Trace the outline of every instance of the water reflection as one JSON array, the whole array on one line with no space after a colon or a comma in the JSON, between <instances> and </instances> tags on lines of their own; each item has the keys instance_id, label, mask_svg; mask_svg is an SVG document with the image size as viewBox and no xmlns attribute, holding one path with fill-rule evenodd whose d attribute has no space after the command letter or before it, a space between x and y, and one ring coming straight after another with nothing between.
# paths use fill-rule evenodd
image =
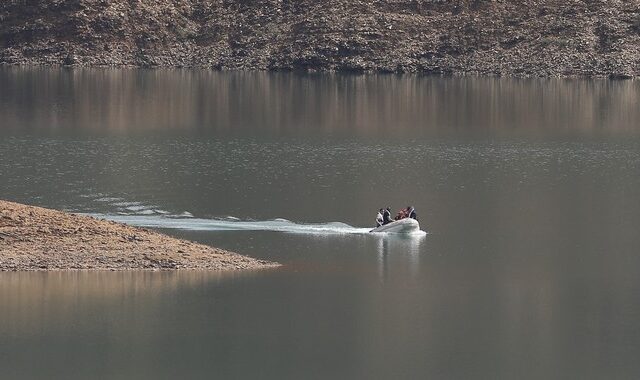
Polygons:
<instances>
[{"instance_id":1,"label":"water reflection","mask_svg":"<svg viewBox=\"0 0 640 380\"><path fill-rule=\"evenodd\" d=\"M421 249L426 239L426 235L384 235L382 236L375 236L376 242L378 262L378 267L380 279L384 281L388 278L389 272L389 257L393 255L394 257L401 256L399 263L408 267L408 272L412 278L417 277L419 273L420 255L426 253Z\"/></svg>"},{"instance_id":2,"label":"water reflection","mask_svg":"<svg viewBox=\"0 0 640 380\"><path fill-rule=\"evenodd\" d=\"M285 234L266 231L200 231L173 229L165 233L286 264L272 274L104 273L0 274L0 364L4 378L46 377L93 378L99 365L113 378L210 377L237 378L367 378L637 378L640 371L639 303L640 145L636 139L558 139L556 134L625 133L639 130L638 82L458 79L381 76L318 76L192 71L1 69L0 74L0 130L38 134L68 133L73 139L34 136L0 139L0 198L93 213L125 213L134 217L157 215L190 215L203 220L228 216L259 220L284 218L300 223L339 221L357 226L369 225L379 205L415 205L430 234L425 238L374 237L367 234ZM500 134L541 133L550 139L476 139L476 130ZM124 138L84 138L92 133L141 133ZM420 139L421 134L460 133L461 138ZM317 139L326 133L365 136L352 139ZM186 138L155 138L162 131L186 133ZM259 136L294 135L298 138L265 139ZM238 132L256 138L224 138ZM387 136L411 136L391 143Z\"/></svg>"},{"instance_id":3,"label":"water reflection","mask_svg":"<svg viewBox=\"0 0 640 380\"><path fill-rule=\"evenodd\" d=\"M3 306L0 310L0 336L28 333L45 323L50 324L64 326L72 321L79 308L107 308L114 307L114 311L120 307L122 302L144 308L149 310L179 292L189 288L201 288L252 275L252 272L222 272L200 271L154 272L137 271L127 272L68 272L30 272L0 273L0 302ZM144 307L140 301L144 299Z\"/></svg>"},{"instance_id":4,"label":"water reflection","mask_svg":"<svg viewBox=\"0 0 640 380\"><path fill-rule=\"evenodd\" d=\"M636 81L492 79L380 75L305 75L278 73L220 72L201 70L43 69L0 67L0 114L2 118L2 132L30 133L142 133L149 131L178 133L189 132L232 134L298 135L311 133L366 136L410 136L469 131L509 134L625 133L638 132L640 115L640 84Z\"/></svg>"}]
</instances>

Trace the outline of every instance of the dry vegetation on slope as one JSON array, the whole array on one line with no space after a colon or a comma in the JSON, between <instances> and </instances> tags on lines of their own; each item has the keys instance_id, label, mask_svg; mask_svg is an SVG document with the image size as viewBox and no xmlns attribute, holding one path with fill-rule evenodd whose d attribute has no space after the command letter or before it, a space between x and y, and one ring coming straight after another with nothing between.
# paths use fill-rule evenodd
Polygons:
<instances>
[{"instance_id":1,"label":"dry vegetation on slope","mask_svg":"<svg viewBox=\"0 0 640 380\"><path fill-rule=\"evenodd\" d=\"M325 0L4 0L0 6L0 62L11 64L123 65L140 66L190 66L226 69L410 72L523 76L598 76L627 77L640 75L640 0Z\"/></svg>"}]
</instances>

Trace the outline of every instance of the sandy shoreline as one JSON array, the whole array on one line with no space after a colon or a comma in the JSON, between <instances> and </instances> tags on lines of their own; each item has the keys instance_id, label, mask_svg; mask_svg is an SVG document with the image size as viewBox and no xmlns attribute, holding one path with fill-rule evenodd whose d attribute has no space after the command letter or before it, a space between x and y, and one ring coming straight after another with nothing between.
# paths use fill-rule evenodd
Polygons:
<instances>
[{"instance_id":1,"label":"sandy shoreline","mask_svg":"<svg viewBox=\"0 0 640 380\"><path fill-rule=\"evenodd\" d=\"M171 270L180 269L203 270L228 270L257 269L277 267L277 263L251 258L227 251L188 241L174 238L146 229L129 226L115 222L99 220L94 218L0 200L0 271L94 270Z\"/></svg>"}]
</instances>

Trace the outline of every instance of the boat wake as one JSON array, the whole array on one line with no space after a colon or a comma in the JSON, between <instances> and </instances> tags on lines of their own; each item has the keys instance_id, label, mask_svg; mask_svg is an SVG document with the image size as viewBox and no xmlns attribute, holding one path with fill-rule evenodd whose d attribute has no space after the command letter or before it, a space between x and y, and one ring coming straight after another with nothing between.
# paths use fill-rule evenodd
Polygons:
<instances>
[{"instance_id":1,"label":"boat wake","mask_svg":"<svg viewBox=\"0 0 640 380\"><path fill-rule=\"evenodd\" d=\"M371 228L364 228L354 227L344 223L338 222L311 224L300 224L284 219L276 219L263 221L243 220L233 217L217 219L209 219L189 217L181 215L176 216L164 215L124 215L102 214L88 214L94 217L140 227L187 230L188 231L268 231L286 233L324 235L334 234L339 235L369 235ZM426 235L425 231L418 231L417 235Z\"/></svg>"}]
</instances>

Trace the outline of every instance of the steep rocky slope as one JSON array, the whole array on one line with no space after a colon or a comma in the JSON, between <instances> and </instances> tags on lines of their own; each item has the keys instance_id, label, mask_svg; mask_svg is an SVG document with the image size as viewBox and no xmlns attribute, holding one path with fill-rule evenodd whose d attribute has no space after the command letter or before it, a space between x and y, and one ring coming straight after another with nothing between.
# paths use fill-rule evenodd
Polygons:
<instances>
[{"instance_id":1,"label":"steep rocky slope","mask_svg":"<svg viewBox=\"0 0 640 380\"><path fill-rule=\"evenodd\" d=\"M193 66L223 69L331 70L527 76L600 76L627 77L640 75L640 0L305 0L4 0L0 5L0 62L10 64L34 63L39 64L164 66Z\"/></svg>"}]
</instances>

